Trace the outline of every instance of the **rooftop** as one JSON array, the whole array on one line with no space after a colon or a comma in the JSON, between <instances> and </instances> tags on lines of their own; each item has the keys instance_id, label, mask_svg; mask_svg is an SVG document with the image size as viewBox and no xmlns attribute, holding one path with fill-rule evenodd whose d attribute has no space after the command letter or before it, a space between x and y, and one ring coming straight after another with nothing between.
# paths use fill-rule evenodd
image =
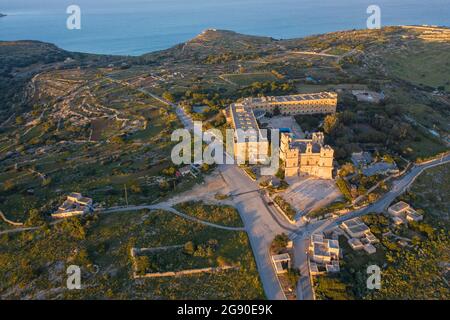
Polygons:
<instances>
[{"instance_id":1,"label":"rooftop","mask_svg":"<svg viewBox=\"0 0 450 320\"><path fill-rule=\"evenodd\" d=\"M366 244L364 247L364 249L367 253L372 254L376 252L376 249L372 244L368 243L370 244Z\"/></svg>"},{"instance_id":2,"label":"rooftop","mask_svg":"<svg viewBox=\"0 0 450 320\"><path fill-rule=\"evenodd\" d=\"M370 230L370 228L359 218L356 218L349 220L342 223L343 226L347 229L353 233L369 232Z\"/></svg>"},{"instance_id":3,"label":"rooftop","mask_svg":"<svg viewBox=\"0 0 450 320\"><path fill-rule=\"evenodd\" d=\"M352 238L348 240L349 245L353 248L358 247L362 247L363 245L361 241L359 239L355 238Z\"/></svg>"},{"instance_id":4,"label":"rooftop","mask_svg":"<svg viewBox=\"0 0 450 320\"><path fill-rule=\"evenodd\" d=\"M270 96L254 98L248 98L244 99L244 104L249 105L260 104L283 103L295 102L304 101L314 100L327 99L337 99L337 93L333 92L321 92L319 93L302 94L283 96Z\"/></svg>"},{"instance_id":5,"label":"rooftop","mask_svg":"<svg viewBox=\"0 0 450 320\"><path fill-rule=\"evenodd\" d=\"M313 254L316 256L327 257L331 257L332 253L333 255L340 249L338 240L325 239L323 235L321 234L313 234L311 237L311 243Z\"/></svg>"},{"instance_id":6,"label":"rooftop","mask_svg":"<svg viewBox=\"0 0 450 320\"><path fill-rule=\"evenodd\" d=\"M272 256L272 260L275 262L279 262L290 261L291 259L289 254L288 253L284 253L286 254L274 255Z\"/></svg>"},{"instance_id":7,"label":"rooftop","mask_svg":"<svg viewBox=\"0 0 450 320\"><path fill-rule=\"evenodd\" d=\"M231 104L230 109L234 124L236 130L246 131L246 134L240 133L242 134L237 133L238 139L244 139L248 141L253 139L261 141L267 140L267 138L263 136L260 130L256 119L252 109L244 105L240 104Z\"/></svg>"},{"instance_id":8,"label":"rooftop","mask_svg":"<svg viewBox=\"0 0 450 320\"><path fill-rule=\"evenodd\" d=\"M405 202L401 201L390 207L389 206L389 210L391 210L397 212L401 212L406 210L411 207Z\"/></svg>"}]
</instances>

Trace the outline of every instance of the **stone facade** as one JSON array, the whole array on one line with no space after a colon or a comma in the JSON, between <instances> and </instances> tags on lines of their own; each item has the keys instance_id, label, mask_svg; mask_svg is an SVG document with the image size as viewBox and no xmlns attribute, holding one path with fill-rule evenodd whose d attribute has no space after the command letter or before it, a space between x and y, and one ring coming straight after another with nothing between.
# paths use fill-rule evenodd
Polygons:
<instances>
[{"instance_id":1,"label":"stone facade","mask_svg":"<svg viewBox=\"0 0 450 320\"><path fill-rule=\"evenodd\" d=\"M338 95L333 92L322 92L320 93L303 94L284 96L263 97L257 98L250 98L244 99L243 104L255 110L262 110L268 112L273 113L276 108L283 114L290 115L306 114L335 113L336 111Z\"/></svg>"},{"instance_id":2,"label":"stone facade","mask_svg":"<svg viewBox=\"0 0 450 320\"><path fill-rule=\"evenodd\" d=\"M229 120L232 124L235 130L233 143L234 151L234 155L240 164L247 161L254 163L260 162L261 160L265 160L265 158L268 154L269 148L269 143L266 137L261 133L252 109L241 104L231 104L229 111Z\"/></svg>"},{"instance_id":3,"label":"stone facade","mask_svg":"<svg viewBox=\"0 0 450 320\"><path fill-rule=\"evenodd\" d=\"M284 162L285 174L286 177L290 177L297 176L301 174L306 174L325 179L332 179L333 164L334 156L334 150L329 146L324 144L324 137L323 133L313 133L311 139L295 139L289 134L282 133L281 137L280 150L280 159Z\"/></svg>"},{"instance_id":4,"label":"stone facade","mask_svg":"<svg viewBox=\"0 0 450 320\"><path fill-rule=\"evenodd\" d=\"M322 92L320 93L302 94L286 96L247 98L240 102L231 105L226 113L227 119L235 129L234 140L234 154L239 163L250 161L254 164L266 159L269 149L269 143L267 137L262 134L257 122L254 112L260 110L273 113L277 107L282 114L294 115L302 114L335 113L337 104L337 94L333 92ZM334 150L330 147L323 145L323 134L316 132L311 140L295 140L286 134L282 134L280 153L282 159L285 163L285 173L286 177L307 174L325 179L332 179Z\"/></svg>"}]
</instances>

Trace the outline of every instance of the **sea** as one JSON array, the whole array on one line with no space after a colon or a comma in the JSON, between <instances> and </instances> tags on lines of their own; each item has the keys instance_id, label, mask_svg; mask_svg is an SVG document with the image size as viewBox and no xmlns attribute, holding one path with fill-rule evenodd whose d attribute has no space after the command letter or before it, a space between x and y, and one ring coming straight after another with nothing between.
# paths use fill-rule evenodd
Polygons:
<instances>
[{"instance_id":1,"label":"sea","mask_svg":"<svg viewBox=\"0 0 450 320\"><path fill-rule=\"evenodd\" d=\"M429 25L450 26L450 0L251 0L0 0L0 12L8 16L0 18L0 40L37 40L53 43L66 50L102 54L131 55L135 56L154 51L165 49L193 38L206 29L224 29L252 35L268 36L279 39L295 38L335 31L367 28L367 20L371 14L366 12L370 5L377 5L380 9L381 25ZM66 9L71 5L77 5L80 9L80 29L67 29L67 22L69 16Z\"/></svg>"}]
</instances>

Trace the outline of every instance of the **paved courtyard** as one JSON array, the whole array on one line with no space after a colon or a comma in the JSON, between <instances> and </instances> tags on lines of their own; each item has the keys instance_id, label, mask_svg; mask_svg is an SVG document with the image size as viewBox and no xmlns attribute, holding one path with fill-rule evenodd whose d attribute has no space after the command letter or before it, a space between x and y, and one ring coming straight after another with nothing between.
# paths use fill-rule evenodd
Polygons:
<instances>
[{"instance_id":1,"label":"paved courtyard","mask_svg":"<svg viewBox=\"0 0 450 320\"><path fill-rule=\"evenodd\" d=\"M301 214L296 218L311 211L325 206L343 197L341 193L335 184L334 180L326 180L305 176L302 177L288 178L286 180L290 185L288 189L282 193L280 195L296 209Z\"/></svg>"},{"instance_id":2,"label":"paved courtyard","mask_svg":"<svg viewBox=\"0 0 450 320\"><path fill-rule=\"evenodd\" d=\"M273 128L278 129L283 128L287 128L291 129L293 134L298 138L304 138L304 134L300 126L299 125L292 116L274 116L276 117L268 118L265 117L260 120L261 123L267 123L269 128Z\"/></svg>"}]
</instances>

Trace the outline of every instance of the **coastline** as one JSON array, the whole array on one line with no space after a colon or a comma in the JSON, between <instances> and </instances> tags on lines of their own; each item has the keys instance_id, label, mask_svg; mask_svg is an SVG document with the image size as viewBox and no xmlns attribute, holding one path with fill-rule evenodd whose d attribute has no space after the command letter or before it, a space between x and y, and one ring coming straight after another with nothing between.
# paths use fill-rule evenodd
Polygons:
<instances>
[{"instance_id":1,"label":"coastline","mask_svg":"<svg viewBox=\"0 0 450 320\"><path fill-rule=\"evenodd\" d=\"M299 36L287 38L277 38L256 34L248 34L226 29L207 28L193 37L166 47L167 48L153 50L137 54L129 53L110 53L87 51L70 49L56 43L52 42L35 39L22 39L6 40L0 39L0 42L29 41L35 41L54 45L63 50L69 52L85 54L102 55L122 57L128 57L135 58L166 51L181 45L185 44L194 39L200 36L209 30L220 32L228 32L247 37L261 37L270 38L276 41L293 41L330 34L366 30L365 28L346 29L320 33L314 33L303 36ZM442 25L428 25L424 24L422 25L385 25L380 28L382 29L395 27L402 28L406 27L413 28L423 28L450 29L450 26ZM0 18L8 15L0 13Z\"/></svg>"}]
</instances>

